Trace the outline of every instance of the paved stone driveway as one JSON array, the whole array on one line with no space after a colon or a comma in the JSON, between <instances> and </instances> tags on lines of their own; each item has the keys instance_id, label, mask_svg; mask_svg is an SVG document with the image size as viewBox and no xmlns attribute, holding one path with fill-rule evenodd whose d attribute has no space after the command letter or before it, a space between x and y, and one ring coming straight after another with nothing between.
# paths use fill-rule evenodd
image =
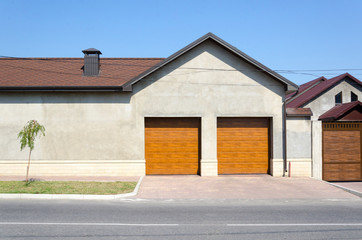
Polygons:
<instances>
[{"instance_id":1,"label":"paved stone driveway","mask_svg":"<svg viewBox=\"0 0 362 240\"><path fill-rule=\"evenodd\" d=\"M358 199L358 197L333 186L325 182L310 178L289 178L273 177L269 175L229 175L214 177L205 177L186 175L178 175L174 176L145 176L138 193L134 198L149 199L242 199Z\"/></svg>"}]
</instances>

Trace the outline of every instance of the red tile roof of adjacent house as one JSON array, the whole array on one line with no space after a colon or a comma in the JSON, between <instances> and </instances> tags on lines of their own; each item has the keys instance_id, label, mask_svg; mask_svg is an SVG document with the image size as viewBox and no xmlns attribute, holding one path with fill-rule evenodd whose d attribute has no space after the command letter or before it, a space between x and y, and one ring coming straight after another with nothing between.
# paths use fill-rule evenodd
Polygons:
<instances>
[{"instance_id":1,"label":"red tile roof of adjacent house","mask_svg":"<svg viewBox=\"0 0 362 240\"><path fill-rule=\"evenodd\" d=\"M309 102L327 90L336 85L347 78L355 82L362 87L362 82L348 73L346 73L330 79L328 79L321 77L300 86L297 93L294 97L295 92L288 95L290 100L287 100L287 108L297 108L302 107Z\"/></svg>"},{"instance_id":2,"label":"red tile roof of adjacent house","mask_svg":"<svg viewBox=\"0 0 362 240\"><path fill-rule=\"evenodd\" d=\"M120 86L165 59L163 58L101 58L100 63L100 72L99 76L83 76L83 72L81 69L84 64L84 58L0 58L0 87L54 87L61 86L78 87L85 86L89 87L96 86L104 87L111 86Z\"/></svg>"},{"instance_id":3,"label":"red tile roof of adjacent house","mask_svg":"<svg viewBox=\"0 0 362 240\"><path fill-rule=\"evenodd\" d=\"M316 79L308 82L299 86L298 93L302 93L303 92L309 88L318 84L322 82L328 80L324 77L320 77ZM288 99L292 97L296 94L297 91L295 91L291 93L286 96L286 99Z\"/></svg>"},{"instance_id":4,"label":"red tile roof of adjacent house","mask_svg":"<svg viewBox=\"0 0 362 240\"><path fill-rule=\"evenodd\" d=\"M353 101L355 102L351 102L343 104L339 104L334 107L320 116L319 119L320 120L334 120L338 119L351 110L359 106L360 107L362 107L362 103L359 101Z\"/></svg>"}]
</instances>

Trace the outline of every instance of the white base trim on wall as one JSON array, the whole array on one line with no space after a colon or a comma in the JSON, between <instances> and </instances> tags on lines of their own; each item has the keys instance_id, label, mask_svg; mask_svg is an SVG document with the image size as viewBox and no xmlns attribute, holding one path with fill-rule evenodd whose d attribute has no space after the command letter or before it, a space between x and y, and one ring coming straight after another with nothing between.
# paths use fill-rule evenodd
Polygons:
<instances>
[{"instance_id":1,"label":"white base trim on wall","mask_svg":"<svg viewBox=\"0 0 362 240\"><path fill-rule=\"evenodd\" d=\"M217 159L202 159L200 162L200 168L201 176L218 176L218 163Z\"/></svg>"},{"instance_id":2,"label":"white base trim on wall","mask_svg":"<svg viewBox=\"0 0 362 240\"><path fill-rule=\"evenodd\" d=\"M145 176L145 160L31 160L30 175L47 176L122 176ZM23 175L26 170L27 165L27 161L23 160L0 160L0 175L4 176Z\"/></svg>"}]
</instances>

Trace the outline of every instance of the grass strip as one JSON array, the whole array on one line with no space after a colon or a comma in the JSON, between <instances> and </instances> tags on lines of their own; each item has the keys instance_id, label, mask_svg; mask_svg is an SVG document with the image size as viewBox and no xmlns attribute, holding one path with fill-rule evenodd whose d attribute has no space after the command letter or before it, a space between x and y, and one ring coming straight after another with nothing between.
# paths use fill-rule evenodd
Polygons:
<instances>
[{"instance_id":1,"label":"grass strip","mask_svg":"<svg viewBox=\"0 0 362 240\"><path fill-rule=\"evenodd\" d=\"M108 195L112 195L117 194L128 193L133 191L137 183L135 182L89 182L67 181L35 181L28 184L22 181L0 181L0 193L18 193L41 194L85 194Z\"/></svg>"}]
</instances>

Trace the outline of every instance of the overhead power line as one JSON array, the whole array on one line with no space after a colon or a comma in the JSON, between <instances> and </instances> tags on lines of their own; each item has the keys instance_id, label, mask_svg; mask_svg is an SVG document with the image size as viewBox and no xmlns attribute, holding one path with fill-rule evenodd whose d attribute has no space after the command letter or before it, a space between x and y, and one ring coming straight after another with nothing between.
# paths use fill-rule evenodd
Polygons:
<instances>
[{"instance_id":1,"label":"overhead power line","mask_svg":"<svg viewBox=\"0 0 362 240\"><path fill-rule=\"evenodd\" d=\"M335 75L333 74L324 72L339 72L358 71L362 71L362 68L338 68L334 69L276 69L272 71L282 74L292 74L307 75L316 77L320 77L322 75ZM252 72L269 72L264 70L251 70L247 69L243 70L232 69L214 68L192 67L180 67L180 69L199 70L194 72L184 73L179 73L178 75L198 73L209 71L229 71ZM69 63L74 59L70 58L68 59L46 58L34 58L16 57L0 55L0 59L3 58L7 58L16 60L37 61L41 61L64 62ZM78 74L67 72L61 71L56 71L40 69L32 67L15 66L4 64L0 64L3 66L32 70L34 71L47 72L63 74L72 75L76 75ZM103 61L100 66L107 66L111 65L118 66L126 66L124 67L132 66L150 68L156 65L157 63L151 65L139 64L114 63L107 63L107 61ZM113 75L106 75L102 74L102 77L113 78L118 78ZM150 59L159 59L157 58L144 58L145 60ZM354 75L362 75L362 73L354 73ZM121 59L127 59L131 60L133 58L118 58ZM319 75L314 74L318 72L323 73ZM159 57L160 61L163 59Z\"/></svg>"}]
</instances>

